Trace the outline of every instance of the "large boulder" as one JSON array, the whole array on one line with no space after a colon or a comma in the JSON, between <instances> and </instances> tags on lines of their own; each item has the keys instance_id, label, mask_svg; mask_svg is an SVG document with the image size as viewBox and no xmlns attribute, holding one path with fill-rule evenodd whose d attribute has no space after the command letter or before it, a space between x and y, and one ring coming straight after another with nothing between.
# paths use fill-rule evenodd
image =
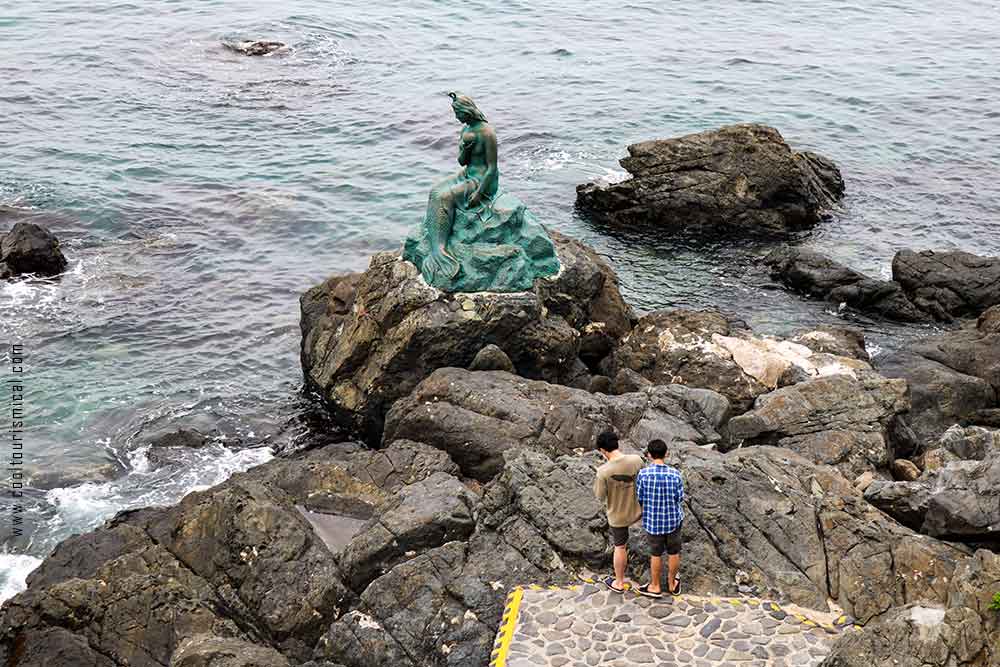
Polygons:
<instances>
[{"instance_id":1,"label":"large boulder","mask_svg":"<svg viewBox=\"0 0 1000 667\"><path fill-rule=\"evenodd\" d=\"M837 167L829 160L813 153L792 151L777 130L763 125L740 124L671 139L647 141L628 146L629 156L619 161L631 178L612 184L591 183L577 187L577 205L599 217L620 225L652 224L667 229L732 229L769 232L801 229L814 225L843 195L844 183Z\"/></svg>"},{"instance_id":2,"label":"large boulder","mask_svg":"<svg viewBox=\"0 0 1000 667\"><path fill-rule=\"evenodd\" d=\"M60 249L59 242L53 234L40 225L30 222L17 222L6 235L0 235L0 279L13 277L25 274L33 274L39 276L52 276L60 274L66 269L67 261Z\"/></svg>"},{"instance_id":3,"label":"large boulder","mask_svg":"<svg viewBox=\"0 0 1000 667\"><path fill-rule=\"evenodd\" d=\"M434 372L408 396L395 402L387 417L384 438L386 445L398 439L418 441L446 450L465 475L484 481L493 478L503 467L503 452L526 447L554 456L592 449L598 434L610 428L640 448L654 438L703 444L718 442L721 438L717 430L728 411L728 400L714 392L675 385L651 387L635 393L611 396L539 381L534 381L501 371L471 371L447 367Z\"/></svg>"},{"instance_id":4,"label":"large boulder","mask_svg":"<svg viewBox=\"0 0 1000 667\"><path fill-rule=\"evenodd\" d=\"M955 461L916 480L895 482L875 481L864 491L866 499L901 522L929 535L946 539L978 541L995 541L1000 534L1000 459L992 457L983 461Z\"/></svg>"},{"instance_id":5,"label":"large boulder","mask_svg":"<svg viewBox=\"0 0 1000 667\"><path fill-rule=\"evenodd\" d=\"M1000 305L1000 257L984 257L961 251L944 252L903 250L896 254L892 263L892 278L901 285L918 308L934 315L937 319L947 321L953 317L977 316L991 306Z\"/></svg>"},{"instance_id":6,"label":"large boulder","mask_svg":"<svg viewBox=\"0 0 1000 667\"><path fill-rule=\"evenodd\" d=\"M961 329L917 341L903 350L877 358L878 371L888 377L906 379L911 391L912 409L908 422L924 449L930 447L955 423L976 424L986 414L1000 406L1000 307L994 306L982 314L977 322Z\"/></svg>"},{"instance_id":7,"label":"large boulder","mask_svg":"<svg viewBox=\"0 0 1000 667\"><path fill-rule=\"evenodd\" d=\"M367 272L332 278L302 295L302 362L307 385L324 398L338 422L362 434L369 443L378 443L388 408L439 367L468 367L480 351L491 345L501 348L522 376L587 387L591 370L632 326L632 314L619 293L617 279L606 263L587 247L562 235L551 233L563 269L556 277L537 280L532 291L513 293L445 293L426 285L415 266L391 252L375 255Z\"/></svg>"},{"instance_id":8,"label":"large boulder","mask_svg":"<svg viewBox=\"0 0 1000 667\"><path fill-rule=\"evenodd\" d=\"M887 467L894 457L890 431L893 421L910 408L906 383L900 380L887 379L871 371L858 371L856 376L841 374L810 379L763 395L756 399L753 410L730 420L727 426L732 445L775 445L792 449L817 463L836 465L850 480L867 471Z\"/></svg>"},{"instance_id":9,"label":"large boulder","mask_svg":"<svg viewBox=\"0 0 1000 667\"><path fill-rule=\"evenodd\" d=\"M675 310L651 312L642 318L605 361L603 369L608 376L616 377L624 371L636 373L655 384L678 384L717 391L728 398L735 413L743 413L751 407L755 398L778 387L812 377L834 374L853 375L856 370L870 369L870 365L859 357L859 350L843 341L848 334L819 331L803 334L798 342L752 336L744 323L713 310ZM828 353L828 347L849 352L851 357Z\"/></svg>"},{"instance_id":10,"label":"large boulder","mask_svg":"<svg viewBox=\"0 0 1000 667\"><path fill-rule=\"evenodd\" d=\"M845 304L859 311L872 312L888 318L908 322L920 322L932 320L933 316L913 303L899 283L872 278L838 263L815 251L798 247L784 246L775 249L765 257L764 263L770 267L770 276L788 287L802 293L838 304Z\"/></svg>"}]
</instances>

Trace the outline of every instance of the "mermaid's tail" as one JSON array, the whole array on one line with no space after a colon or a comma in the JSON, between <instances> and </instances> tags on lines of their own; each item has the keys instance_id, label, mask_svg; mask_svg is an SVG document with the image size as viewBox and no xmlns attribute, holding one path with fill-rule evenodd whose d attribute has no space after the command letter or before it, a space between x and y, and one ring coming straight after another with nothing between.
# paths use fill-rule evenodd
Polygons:
<instances>
[{"instance_id":1,"label":"mermaid's tail","mask_svg":"<svg viewBox=\"0 0 1000 667\"><path fill-rule=\"evenodd\" d=\"M440 285L445 282L450 281L457 275L460 269L460 265L458 261L442 249L433 249L423 260L422 267L422 273L426 281L432 285Z\"/></svg>"}]
</instances>

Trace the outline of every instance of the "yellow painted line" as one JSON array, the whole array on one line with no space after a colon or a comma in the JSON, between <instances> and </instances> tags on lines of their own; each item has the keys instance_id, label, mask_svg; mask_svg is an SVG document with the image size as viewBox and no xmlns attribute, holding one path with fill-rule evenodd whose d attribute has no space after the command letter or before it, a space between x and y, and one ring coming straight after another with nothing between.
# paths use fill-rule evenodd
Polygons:
<instances>
[{"instance_id":1,"label":"yellow painted line","mask_svg":"<svg viewBox=\"0 0 1000 667\"><path fill-rule=\"evenodd\" d=\"M508 597L508 601L504 612L502 621L491 657L490 667L505 667L518 618L519 610L523 596L523 588L517 586Z\"/></svg>"}]
</instances>

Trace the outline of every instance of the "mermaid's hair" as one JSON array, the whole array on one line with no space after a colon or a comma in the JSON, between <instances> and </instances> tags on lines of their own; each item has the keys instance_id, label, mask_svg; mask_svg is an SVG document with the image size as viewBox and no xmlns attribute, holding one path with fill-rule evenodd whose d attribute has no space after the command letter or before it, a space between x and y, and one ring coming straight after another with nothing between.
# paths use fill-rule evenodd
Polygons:
<instances>
[{"instance_id":1,"label":"mermaid's hair","mask_svg":"<svg viewBox=\"0 0 1000 667\"><path fill-rule=\"evenodd\" d=\"M479 109L471 98L459 92L456 91L447 93L452 100L452 106L457 115L460 113L466 116L482 122L488 122L485 116Z\"/></svg>"}]
</instances>

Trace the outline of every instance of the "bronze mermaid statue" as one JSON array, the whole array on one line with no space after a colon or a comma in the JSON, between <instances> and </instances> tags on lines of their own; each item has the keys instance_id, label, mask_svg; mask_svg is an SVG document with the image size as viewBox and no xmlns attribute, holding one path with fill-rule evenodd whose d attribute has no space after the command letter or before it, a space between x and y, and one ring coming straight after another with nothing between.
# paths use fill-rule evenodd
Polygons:
<instances>
[{"instance_id":1,"label":"bronze mermaid statue","mask_svg":"<svg viewBox=\"0 0 1000 667\"><path fill-rule=\"evenodd\" d=\"M559 266L554 247L545 232L519 199L500 190L496 132L470 97L451 91L452 108L456 118L463 124L459 139L458 162L461 168L457 173L436 183L431 189L423 224L408 238L404 247L404 257L417 265L428 284L447 291L516 291L528 289L535 277L552 275L558 272Z\"/></svg>"}]
</instances>

